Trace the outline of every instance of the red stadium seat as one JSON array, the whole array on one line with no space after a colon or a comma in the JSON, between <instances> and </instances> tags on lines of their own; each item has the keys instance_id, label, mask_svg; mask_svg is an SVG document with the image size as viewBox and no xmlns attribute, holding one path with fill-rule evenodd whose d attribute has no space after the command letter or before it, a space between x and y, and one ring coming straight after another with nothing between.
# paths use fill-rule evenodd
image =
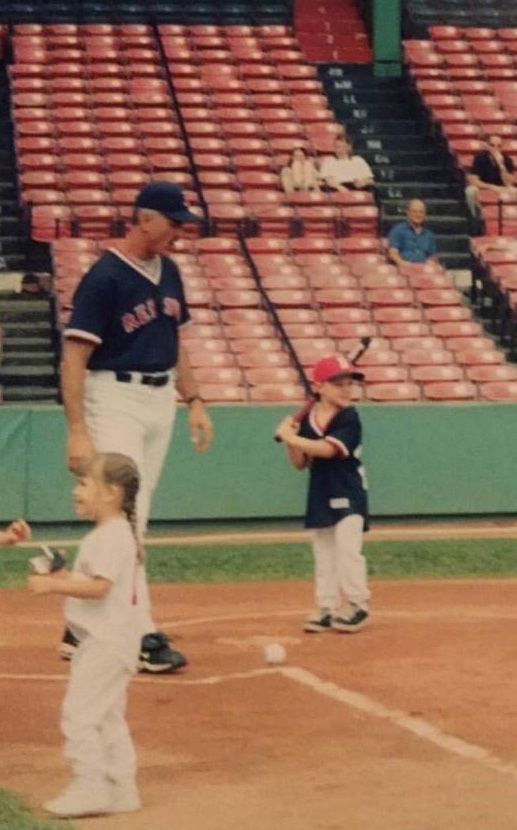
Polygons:
<instances>
[{"instance_id":1,"label":"red stadium seat","mask_svg":"<svg viewBox=\"0 0 517 830\"><path fill-rule=\"evenodd\" d=\"M366 291L366 296L367 302L373 306L409 306L413 304L415 299L414 293L411 289L405 288L386 289L380 288Z\"/></svg>"},{"instance_id":2,"label":"red stadium seat","mask_svg":"<svg viewBox=\"0 0 517 830\"><path fill-rule=\"evenodd\" d=\"M459 350L455 356L457 362L463 366L469 366L499 364L504 362L504 354L493 348L491 349L473 349Z\"/></svg>"},{"instance_id":3,"label":"red stadium seat","mask_svg":"<svg viewBox=\"0 0 517 830\"><path fill-rule=\"evenodd\" d=\"M306 395L305 389L301 384L280 382L282 383L278 383L262 384L251 386L249 393L249 401L260 402L280 403L285 401L302 402Z\"/></svg>"},{"instance_id":4,"label":"red stadium seat","mask_svg":"<svg viewBox=\"0 0 517 830\"><path fill-rule=\"evenodd\" d=\"M423 319L422 310L416 306L377 306L373 308L373 316L376 322L381 323L401 323L418 322Z\"/></svg>"},{"instance_id":5,"label":"red stadium seat","mask_svg":"<svg viewBox=\"0 0 517 830\"><path fill-rule=\"evenodd\" d=\"M406 381L400 382L378 383L368 384L365 389L365 396L367 400L382 402L403 402L416 401L420 399L420 389L418 384Z\"/></svg>"},{"instance_id":6,"label":"red stadium seat","mask_svg":"<svg viewBox=\"0 0 517 830\"><path fill-rule=\"evenodd\" d=\"M235 356L228 352L207 352L204 350L191 350L188 354L190 363L194 372L199 368L208 368L220 370L222 368L231 368L235 366ZM214 400L212 392L207 392L211 399ZM203 397L206 397L201 387L200 392ZM224 387L224 384L216 384L218 385ZM243 398L238 397L241 401Z\"/></svg>"},{"instance_id":7,"label":"red stadium seat","mask_svg":"<svg viewBox=\"0 0 517 830\"><path fill-rule=\"evenodd\" d=\"M432 322L463 321L471 320L471 311L467 306L459 305L442 306L438 305L431 305L431 306L424 308L424 315L426 319Z\"/></svg>"},{"instance_id":8,"label":"red stadium seat","mask_svg":"<svg viewBox=\"0 0 517 830\"><path fill-rule=\"evenodd\" d=\"M410 366L423 365L445 365L455 362L452 353L442 348L431 349L414 347L401 352L401 362L406 365Z\"/></svg>"},{"instance_id":9,"label":"red stadium seat","mask_svg":"<svg viewBox=\"0 0 517 830\"><path fill-rule=\"evenodd\" d=\"M416 382L422 383L448 381L459 381L464 379L464 374L462 368L456 364L440 364L436 365L432 364L420 365L411 366L409 370L411 379Z\"/></svg>"},{"instance_id":10,"label":"red stadium seat","mask_svg":"<svg viewBox=\"0 0 517 830\"><path fill-rule=\"evenodd\" d=\"M466 366L466 374L469 380L480 383L490 382L509 381L517 380L517 365L504 364L485 364L470 366Z\"/></svg>"},{"instance_id":11,"label":"red stadium seat","mask_svg":"<svg viewBox=\"0 0 517 830\"><path fill-rule=\"evenodd\" d=\"M517 380L503 380L501 381L486 382L480 384L480 389L481 397L490 401L517 401Z\"/></svg>"},{"instance_id":12,"label":"red stadium seat","mask_svg":"<svg viewBox=\"0 0 517 830\"><path fill-rule=\"evenodd\" d=\"M351 307L328 306L321 308L321 316L324 322L328 324L339 323L369 323L372 319L370 309L362 307L349 306Z\"/></svg>"},{"instance_id":13,"label":"red stadium seat","mask_svg":"<svg viewBox=\"0 0 517 830\"><path fill-rule=\"evenodd\" d=\"M475 385L468 381L446 381L440 382L424 383L423 388L424 395L428 400L439 401L458 401L472 400L477 397L477 389Z\"/></svg>"},{"instance_id":14,"label":"red stadium seat","mask_svg":"<svg viewBox=\"0 0 517 830\"><path fill-rule=\"evenodd\" d=\"M416 321L409 321L380 323L378 326L380 334L384 337L390 338L424 337L430 334L429 328L428 324L420 320Z\"/></svg>"},{"instance_id":15,"label":"red stadium seat","mask_svg":"<svg viewBox=\"0 0 517 830\"><path fill-rule=\"evenodd\" d=\"M400 383L408 380L409 374L407 367L400 365L374 365L370 366L363 366L361 369L365 376L365 384L378 383Z\"/></svg>"},{"instance_id":16,"label":"red stadium seat","mask_svg":"<svg viewBox=\"0 0 517 830\"><path fill-rule=\"evenodd\" d=\"M457 306L462 304L463 300L461 293L457 289L451 288L433 288L431 289L422 289L416 291L416 298L423 306Z\"/></svg>"},{"instance_id":17,"label":"red stadium seat","mask_svg":"<svg viewBox=\"0 0 517 830\"><path fill-rule=\"evenodd\" d=\"M290 365L290 360L288 354L282 351L270 351L257 350L239 353L236 357L238 365L244 368L266 368L271 366L282 367L286 367Z\"/></svg>"}]
</instances>

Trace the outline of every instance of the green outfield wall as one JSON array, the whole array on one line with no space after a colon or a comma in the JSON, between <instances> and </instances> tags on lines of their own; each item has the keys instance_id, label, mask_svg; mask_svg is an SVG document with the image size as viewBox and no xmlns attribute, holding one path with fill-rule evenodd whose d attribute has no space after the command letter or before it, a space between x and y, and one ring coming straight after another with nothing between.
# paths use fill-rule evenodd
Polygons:
<instances>
[{"instance_id":1,"label":"green outfield wall","mask_svg":"<svg viewBox=\"0 0 517 830\"><path fill-rule=\"evenodd\" d=\"M513 514L517 507L517 404L472 403L459 405L391 404L364 404L359 407L364 427L364 457L369 483L373 516L476 514ZM290 409L284 406L211 406L216 435L213 448L204 455L197 454L188 439L185 407L180 407L175 434L153 506L152 517L159 520L239 519L269 517L294 517L302 514L307 473L294 470L286 460L283 447L271 439L275 425ZM61 407L27 407L5 406L0 409L0 522L22 515L34 522L70 521L75 519L70 491L74 480L65 468L65 422Z\"/></svg>"}]
</instances>

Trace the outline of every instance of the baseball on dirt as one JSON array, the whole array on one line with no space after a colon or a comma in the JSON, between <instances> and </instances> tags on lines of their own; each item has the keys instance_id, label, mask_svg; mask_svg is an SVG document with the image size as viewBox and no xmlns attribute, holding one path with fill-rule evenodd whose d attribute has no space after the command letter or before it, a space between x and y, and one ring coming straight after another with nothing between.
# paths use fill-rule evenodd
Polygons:
<instances>
[{"instance_id":1,"label":"baseball on dirt","mask_svg":"<svg viewBox=\"0 0 517 830\"><path fill-rule=\"evenodd\" d=\"M275 643L269 643L264 648L264 655L266 663L272 665L276 665L284 663L286 659L286 650L281 644Z\"/></svg>"}]
</instances>

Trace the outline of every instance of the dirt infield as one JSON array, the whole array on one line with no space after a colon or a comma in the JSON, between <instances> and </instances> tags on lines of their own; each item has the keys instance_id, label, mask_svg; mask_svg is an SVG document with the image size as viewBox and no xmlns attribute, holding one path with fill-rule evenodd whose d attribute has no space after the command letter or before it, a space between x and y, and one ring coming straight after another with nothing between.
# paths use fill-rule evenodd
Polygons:
<instances>
[{"instance_id":1,"label":"dirt infield","mask_svg":"<svg viewBox=\"0 0 517 830\"><path fill-rule=\"evenodd\" d=\"M514 830L517 825L517 714L514 665L517 636L517 580L375 583L371 624L357 635L303 635L299 624L312 601L312 585L305 582L153 586L154 616L192 663L183 675L158 678L137 677L131 686L129 716L138 752L144 809L137 814L81 820L77 827L106 830L387 830ZM61 751L58 718L68 668L54 654L62 629L60 600L13 591L1 592L0 675L2 753L0 757L0 786L14 790L36 807L66 784L67 770ZM270 669L263 661L263 645L272 640L286 645L288 663Z\"/></svg>"}]
</instances>

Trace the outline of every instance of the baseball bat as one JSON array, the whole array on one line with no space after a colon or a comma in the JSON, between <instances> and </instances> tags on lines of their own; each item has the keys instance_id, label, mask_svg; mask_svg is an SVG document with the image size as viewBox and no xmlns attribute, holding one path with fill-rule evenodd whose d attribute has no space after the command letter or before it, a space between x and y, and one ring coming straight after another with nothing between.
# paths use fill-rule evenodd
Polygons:
<instances>
[{"instance_id":1,"label":"baseball bat","mask_svg":"<svg viewBox=\"0 0 517 830\"><path fill-rule=\"evenodd\" d=\"M355 365L362 355L366 352L370 345L372 338L368 336L361 339L356 347L351 351L347 357L348 362L353 365ZM312 395L306 402L293 416L293 420L297 423L301 423L301 422L311 410L318 399ZM281 442L282 439L275 435L273 439L277 442Z\"/></svg>"}]
</instances>

